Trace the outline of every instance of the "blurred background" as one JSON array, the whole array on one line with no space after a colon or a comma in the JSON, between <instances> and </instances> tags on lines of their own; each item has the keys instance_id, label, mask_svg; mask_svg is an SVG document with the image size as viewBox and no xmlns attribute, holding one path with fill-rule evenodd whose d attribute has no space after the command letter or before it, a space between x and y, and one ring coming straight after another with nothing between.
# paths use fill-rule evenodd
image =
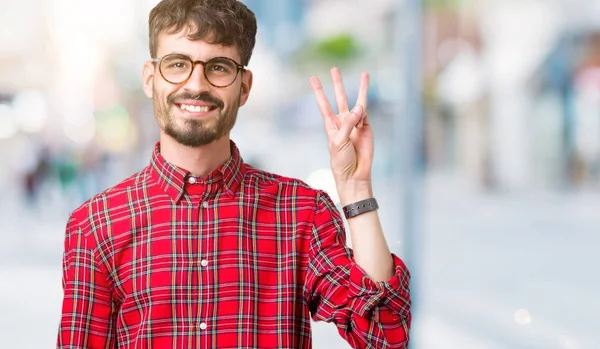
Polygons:
<instances>
[{"instance_id":1,"label":"blurred background","mask_svg":"<svg viewBox=\"0 0 600 349\"><path fill-rule=\"evenodd\" d=\"M319 76L332 97L329 68L336 64L342 69L350 102L356 101L360 71L372 73L369 112L376 136L376 156L372 175L389 246L408 263L413 275L414 318L411 348L600 348L600 297L599 258L600 234L600 33L600 0L243 0L258 15L259 37L250 66L256 80L249 103L242 109L232 136L246 161L268 171L299 178L336 196L331 176L325 134L308 80L311 75ZM157 0L108 0L92 2L69 0L0 0L0 339L2 348L54 348L62 298L61 269L64 229L69 212L95 194L146 166L159 133L150 103L141 90L141 68L148 54L147 17ZM314 324L314 348L348 348L331 324Z\"/></svg>"}]
</instances>

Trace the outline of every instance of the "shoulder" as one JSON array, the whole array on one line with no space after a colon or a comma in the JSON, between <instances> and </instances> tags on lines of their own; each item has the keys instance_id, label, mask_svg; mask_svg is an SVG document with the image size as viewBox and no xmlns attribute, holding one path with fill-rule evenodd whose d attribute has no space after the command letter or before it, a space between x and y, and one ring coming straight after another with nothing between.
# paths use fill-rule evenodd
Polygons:
<instances>
[{"instance_id":1,"label":"shoulder","mask_svg":"<svg viewBox=\"0 0 600 349\"><path fill-rule=\"evenodd\" d=\"M335 205L328 193L323 190L312 187L305 182L297 178L288 177L247 166L244 182L245 186L244 190L245 194L258 194L262 197L280 199L293 199L295 203L300 204L305 208L311 207L316 210L320 208L335 209Z\"/></svg>"},{"instance_id":2,"label":"shoulder","mask_svg":"<svg viewBox=\"0 0 600 349\"><path fill-rule=\"evenodd\" d=\"M258 190L262 193L275 192L282 195L287 194L298 198L298 196L316 199L322 191L312 187L305 182L297 178L289 177L261 170L248 165L246 165L245 179L244 181L246 186Z\"/></svg>"},{"instance_id":3,"label":"shoulder","mask_svg":"<svg viewBox=\"0 0 600 349\"><path fill-rule=\"evenodd\" d=\"M90 231L99 220L107 220L106 216L112 216L121 208L126 209L131 201L136 199L142 193L146 192L146 189L153 184L153 180L150 175L149 166L139 172L134 174L115 185L106 189L90 198L70 213L70 220L71 224L76 224L84 231Z\"/></svg>"}]
</instances>

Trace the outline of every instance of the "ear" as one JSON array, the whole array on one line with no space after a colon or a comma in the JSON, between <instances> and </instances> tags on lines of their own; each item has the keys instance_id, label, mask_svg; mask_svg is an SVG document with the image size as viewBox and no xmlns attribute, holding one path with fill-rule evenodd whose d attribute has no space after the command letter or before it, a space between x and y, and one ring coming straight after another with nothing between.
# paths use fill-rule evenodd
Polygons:
<instances>
[{"instance_id":1,"label":"ear","mask_svg":"<svg viewBox=\"0 0 600 349\"><path fill-rule=\"evenodd\" d=\"M153 97L153 90L155 70L155 64L151 62L145 62L142 73L143 84L143 88L145 93L148 98L152 99Z\"/></svg>"},{"instance_id":2,"label":"ear","mask_svg":"<svg viewBox=\"0 0 600 349\"><path fill-rule=\"evenodd\" d=\"M240 106L244 106L247 101L252 87L253 79L253 75L251 71L249 70L245 70L241 72L242 76L242 81L240 95Z\"/></svg>"}]
</instances>

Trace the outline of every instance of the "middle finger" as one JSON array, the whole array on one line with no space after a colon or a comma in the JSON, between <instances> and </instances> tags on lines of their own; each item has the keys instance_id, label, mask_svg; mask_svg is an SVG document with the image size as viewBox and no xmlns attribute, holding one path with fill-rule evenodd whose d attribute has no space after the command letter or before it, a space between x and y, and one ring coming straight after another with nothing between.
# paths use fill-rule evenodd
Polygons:
<instances>
[{"instance_id":1,"label":"middle finger","mask_svg":"<svg viewBox=\"0 0 600 349\"><path fill-rule=\"evenodd\" d=\"M348 105L347 96L344 88L343 83L342 77L339 68L335 67L336 68L331 69L331 75L334 87L334 92L337 106L338 110L338 114L342 115L348 113L349 109L348 110Z\"/></svg>"}]
</instances>

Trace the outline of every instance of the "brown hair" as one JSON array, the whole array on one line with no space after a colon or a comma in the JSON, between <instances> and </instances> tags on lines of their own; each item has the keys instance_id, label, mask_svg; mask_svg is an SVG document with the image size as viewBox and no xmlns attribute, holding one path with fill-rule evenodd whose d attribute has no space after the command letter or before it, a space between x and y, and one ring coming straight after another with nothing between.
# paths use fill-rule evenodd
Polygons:
<instances>
[{"instance_id":1,"label":"brown hair","mask_svg":"<svg viewBox=\"0 0 600 349\"><path fill-rule=\"evenodd\" d=\"M150 11L149 21L149 30L150 52L152 58L156 58L159 35L165 32L170 33L176 33L188 26L187 37L191 40L203 40L212 44L219 44L227 46L237 46L242 60L241 65L248 66L256 40L257 25L254 13L238 0L163 0Z\"/></svg>"}]
</instances>

